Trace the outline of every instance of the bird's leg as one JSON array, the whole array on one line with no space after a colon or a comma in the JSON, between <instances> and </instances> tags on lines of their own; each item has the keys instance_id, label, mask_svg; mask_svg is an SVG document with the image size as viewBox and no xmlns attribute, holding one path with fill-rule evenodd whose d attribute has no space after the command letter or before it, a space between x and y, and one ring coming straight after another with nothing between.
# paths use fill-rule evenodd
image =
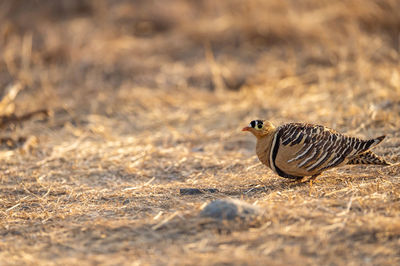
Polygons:
<instances>
[{"instance_id":1,"label":"bird's leg","mask_svg":"<svg viewBox=\"0 0 400 266\"><path fill-rule=\"evenodd\" d=\"M317 179L315 178L317 177L321 174L319 173L320 174L316 174L310 177L309 181L310 187L311 189L313 182L313 180Z\"/></svg>"},{"instance_id":2,"label":"bird's leg","mask_svg":"<svg viewBox=\"0 0 400 266\"><path fill-rule=\"evenodd\" d=\"M291 183L296 185L301 183L305 180L304 179L302 176L301 178L291 179L290 182Z\"/></svg>"}]
</instances>

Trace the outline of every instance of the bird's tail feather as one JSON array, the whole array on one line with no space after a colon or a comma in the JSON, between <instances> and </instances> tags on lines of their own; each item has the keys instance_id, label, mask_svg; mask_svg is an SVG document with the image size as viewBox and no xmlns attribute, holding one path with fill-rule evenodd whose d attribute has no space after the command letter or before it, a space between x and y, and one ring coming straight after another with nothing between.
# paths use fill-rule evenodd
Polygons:
<instances>
[{"instance_id":1,"label":"bird's tail feather","mask_svg":"<svg viewBox=\"0 0 400 266\"><path fill-rule=\"evenodd\" d=\"M385 165L387 166L392 164L388 162L383 158L375 154L371 151L369 151L359 154L353 158L348 161L347 164L366 164L381 165ZM383 138L376 144L374 145L377 145L381 140L382 142Z\"/></svg>"},{"instance_id":2,"label":"bird's tail feather","mask_svg":"<svg viewBox=\"0 0 400 266\"><path fill-rule=\"evenodd\" d=\"M369 147L373 147L377 145L383 141L383 140L386 136L384 135L379 137L378 137L374 139L373 140L373 144Z\"/></svg>"}]
</instances>

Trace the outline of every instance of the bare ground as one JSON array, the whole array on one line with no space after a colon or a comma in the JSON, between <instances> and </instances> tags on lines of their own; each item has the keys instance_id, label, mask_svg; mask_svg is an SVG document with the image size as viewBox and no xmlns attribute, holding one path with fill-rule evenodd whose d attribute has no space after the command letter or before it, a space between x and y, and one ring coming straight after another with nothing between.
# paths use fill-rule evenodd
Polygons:
<instances>
[{"instance_id":1,"label":"bare ground","mask_svg":"<svg viewBox=\"0 0 400 266\"><path fill-rule=\"evenodd\" d=\"M105 1L26 1L0 1L0 83L3 99L0 103L1 122L0 241L0 265L63 265L67 264L110 265L174 264L185 265L267 264L272 265L395 265L400 263L400 167L351 166L325 172L311 188L307 183L296 184L277 176L258 162L254 152L255 140L239 130L253 119L264 118L278 124L291 121L301 121L323 124L349 134L365 138L387 135L386 139L375 151L395 164L400 159L400 2L392 0L378 1L264 1L258 0L238 1ZM237 198L260 207L264 214L249 222L217 222L199 217L199 213L206 203L220 198ZM195 195L179 195L179 188L215 188L220 192ZM28 115L38 110L45 110L40 114Z\"/></svg>"}]
</instances>

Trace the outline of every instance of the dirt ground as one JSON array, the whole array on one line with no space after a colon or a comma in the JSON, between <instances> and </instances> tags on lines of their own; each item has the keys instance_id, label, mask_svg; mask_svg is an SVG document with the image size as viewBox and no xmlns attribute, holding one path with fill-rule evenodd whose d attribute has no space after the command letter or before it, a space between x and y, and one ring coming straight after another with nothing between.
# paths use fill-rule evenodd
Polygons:
<instances>
[{"instance_id":1,"label":"dirt ground","mask_svg":"<svg viewBox=\"0 0 400 266\"><path fill-rule=\"evenodd\" d=\"M298 121L322 124L351 135L367 138L383 135L388 137L374 151L394 164L400 160L400 0L299 1L225 0L166 0L162 1L92 0L5 0L0 2L0 139L0 265L332 265L400 265L400 167L350 166L327 171L310 187L308 182L297 184L278 176L258 162L255 152L255 139L240 129L254 119L268 119L277 124ZM210 201L224 198L240 199L263 209L263 215L252 221L219 222L199 217L200 210ZM214 188L219 192L194 195L179 195L180 188Z\"/></svg>"}]
</instances>

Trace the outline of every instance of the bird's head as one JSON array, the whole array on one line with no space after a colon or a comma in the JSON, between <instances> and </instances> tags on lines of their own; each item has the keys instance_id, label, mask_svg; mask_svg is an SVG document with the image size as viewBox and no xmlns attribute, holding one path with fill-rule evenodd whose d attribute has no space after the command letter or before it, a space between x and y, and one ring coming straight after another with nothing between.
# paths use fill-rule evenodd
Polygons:
<instances>
[{"instance_id":1,"label":"bird's head","mask_svg":"<svg viewBox=\"0 0 400 266\"><path fill-rule=\"evenodd\" d=\"M264 120L252 120L249 125L243 128L242 131L248 131L250 132L258 138L261 138L269 134L275 128L271 122Z\"/></svg>"}]
</instances>

